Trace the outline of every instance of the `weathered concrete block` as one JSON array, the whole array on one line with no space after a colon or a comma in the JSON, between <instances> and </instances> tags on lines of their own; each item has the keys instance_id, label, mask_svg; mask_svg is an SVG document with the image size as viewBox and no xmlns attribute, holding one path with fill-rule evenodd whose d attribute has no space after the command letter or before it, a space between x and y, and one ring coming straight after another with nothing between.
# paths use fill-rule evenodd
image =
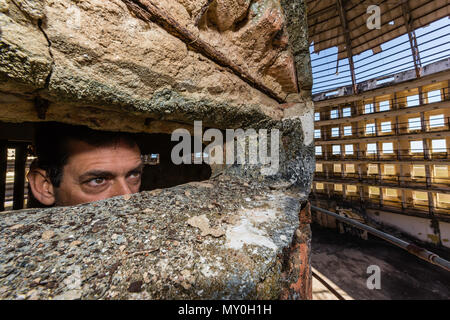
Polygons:
<instances>
[{"instance_id":1,"label":"weathered concrete block","mask_svg":"<svg viewBox=\"0 0 450 320\"><path fill-rule=\"evenodd\" d=\"M292 190L274 190L269 185L225 175L207 182L193 183L166 190L160 190L73 207L3 213L0 217L1 234L0 241L0 299L239 299L309 298L307 289L309 252L301 245L308 242L309 234L304 233L305 225L299 222L301 203L305 200Z\"/></svg>"}]
</instances>

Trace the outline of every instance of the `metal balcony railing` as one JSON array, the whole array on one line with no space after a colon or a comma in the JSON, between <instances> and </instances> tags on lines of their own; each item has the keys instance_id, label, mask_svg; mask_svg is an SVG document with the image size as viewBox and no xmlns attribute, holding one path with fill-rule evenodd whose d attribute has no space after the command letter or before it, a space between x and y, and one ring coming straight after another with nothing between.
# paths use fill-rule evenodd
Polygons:
<instances>
[{"instance_id":1,"label":"metal balcony railing","mask_svg":"<svg viewBox=\"0 0 450 320\"><path fill-rule=\"evenodd\" d=\"M417 187L421 187L425 189L441 188L450 187L450 178L442 178L432 177L428 178L424 176L410 176L388 175L373 174L360 176L356 173L349 173L331 172L327 174L324 172L315 172L315 180L324 180L329 179L338 180L343 182L347 182L350 180L356 181L370 185L379 185L388 186L405 187L412 186Z\"/></svg>"},{"instance_id":2,"label":"metal balcony railing","mask_svg":"<svg viewBox=\"0 0 450 320\"><path fill-rule=\"evenodd\" d=\"M450 148L438 148L434 149L430 148L415 149L385 150L354 151L351 153L345 153L345 150L341 150L341 152L333 154L333 151L329 151L323 146L322 153L316 153L316 158L320 160L324 159L327 160L359 160L376 161L393 160L391 161L400 160L446 160L450 159Z\"/></svg>"},{"instance_id":3,"label":"metal balcony railing","mask_svg":"<svg viewBox=\"0 0 450 320\"><path fill-rule=\"evenodd\" d=\"M357 138L382 137L393 137L401 135L417 134L418 133L445 132L450 130L450 117L440 119L424 120L425 121L418 120L402 123L389 123L391 124L377 123L376 125L362 128L352 127L352 132L350 134L344 130L340 130L340 128L335 128L336 130L323 130L323 126L322 128L321 135L315 135L315 139L318 141L325 140L323 141L338 140L349 140ZM385 121L383 122L387 123L390 121Z\"/></svg>"},{"instance_id":4,"label":"metal balcony railing","mask_svg":"<svg viewBox=\"0 0 450 320\"><path fill-rule=\"evenodd\" d=\"M365 115L372 114L377 114L389 112L401 109L407 109L424 106L431 104L450 100L450 87L445 87L440 89L440 94L427 95L426 93L422 94L423 98L421 100L419 94L399 95L394 98L387 99L381 102L388 102L388 108L382 109L379 102L374 105L373 102L369 102L362 104L361 101L350 102L339 106L341 108L351 108L351 113L346 112L338 113L336 117L331 117L331 111L326 113L324 112L321 113L320 120L316 120L316 122L321 121L333 120ZM437 102L428 102L431 100Z\"/></svg>"},{"instance_id":5,"label":"metal balcony railing","mask_svg":"<svg viewBox=\"0 0 450 320\"><path fill-rule=\"evenodd\" d=\"M28 190L25 181L25 176L27 169L30 166L31 160L28 156L29 152L29 143L18 143L6 141L0 141L0 211L4 211L11 203L12 205L11 209L18 210L23 208L28 195L27 194ZM14 149L14 156L11 158L8 157L8 149Z\"/></svg>"},{"instance_id":6,"label":"metal balcony railing","mask_svg":"<svg viewBox=\"0 0 450 320\"><path fill-rule=\"evenodd\" d=\"M397 212L410 213L415 212L427 215L431 211L444 215L450 215L450 203L448 206L438 205L432 207L422 201L417 201L403 202L399 200L384 199L380 202L380 197L375 195L369 196L365 194L364 197L347 195L334 193L329 196L325 193L327 190L317 190L316 193L310 193L310 199L313 200L334 201L339 207L356 208L364 208L377 209Z\"/></svg>"}]
</instances>

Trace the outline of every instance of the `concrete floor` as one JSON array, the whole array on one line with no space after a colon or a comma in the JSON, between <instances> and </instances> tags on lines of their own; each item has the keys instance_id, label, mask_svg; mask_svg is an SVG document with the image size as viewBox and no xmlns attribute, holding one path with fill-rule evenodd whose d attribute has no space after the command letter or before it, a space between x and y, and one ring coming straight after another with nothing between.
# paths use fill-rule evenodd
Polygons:
<instances>
[{"instance_id":1,"label":"concrete floor","mask_svg":"<svg viewBox=\"0 0 450 320\"><path fill-rule=\"evenodd\" d=\"M420 259L399 248L379 239L369 237L368 242L349 235L341 235L336 230L326 229L313 225L312 250L312 265L322 282L315 277L313 281L313 300L337 300L339 295L341 299L370 300L400 300L423 299L450 299L450 273L438 267ZM367 279L372 275L367 273L367 268L372 265L379 266L381 271L381 289L369 290L366 285ZM431 250L447 260L441 253ZM334 292L338 292L337 296Z\"/></svg>"}]
</instances>

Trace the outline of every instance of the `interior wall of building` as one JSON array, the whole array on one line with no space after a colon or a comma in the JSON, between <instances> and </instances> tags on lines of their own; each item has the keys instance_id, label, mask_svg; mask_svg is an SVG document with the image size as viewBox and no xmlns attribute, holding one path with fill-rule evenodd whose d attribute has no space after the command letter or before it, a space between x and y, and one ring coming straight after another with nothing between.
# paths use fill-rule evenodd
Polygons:
<instances>
[{"instance_id":1,"label":"interior wall of building","mask_svg":"<svg viewBox=\"0 0 450 320\"><path fill-rule=\"evenodd\" d=\"M347 102L333 98L316 108L316 153L317 158L315 182L312 194L341 200L358 210L365 204L369 203L371 208L375 207L380 210L372 211L368 217L379 223L394 227L401 231L422 241L449 247L447 234L450 217L450 124L449 85L450 72L447 72L447 79L443 81L436 81L431 78L427 81L409 81L407 89L386 87L378 94Z\"/></svg>"}]
</instances>

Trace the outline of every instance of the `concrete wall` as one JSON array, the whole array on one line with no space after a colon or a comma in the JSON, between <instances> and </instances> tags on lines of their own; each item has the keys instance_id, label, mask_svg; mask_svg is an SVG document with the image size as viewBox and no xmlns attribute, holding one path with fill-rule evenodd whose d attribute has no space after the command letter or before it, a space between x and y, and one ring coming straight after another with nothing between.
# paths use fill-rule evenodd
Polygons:
<instances>
[{"instance_id":1,"label":"concrete wall","mask_svg":"<svg viewBox=\"0 0 450 320\"><path fill-rule=\"evenodd\" d=\"M393 227L405 233L422 241L427 242L436 243L435 235L433 230L431 227L431 219L426 219L398 214L380 211L377 210L378 214L368 213L369 217L382 224Z\"/></svg>"}]
</instances>

